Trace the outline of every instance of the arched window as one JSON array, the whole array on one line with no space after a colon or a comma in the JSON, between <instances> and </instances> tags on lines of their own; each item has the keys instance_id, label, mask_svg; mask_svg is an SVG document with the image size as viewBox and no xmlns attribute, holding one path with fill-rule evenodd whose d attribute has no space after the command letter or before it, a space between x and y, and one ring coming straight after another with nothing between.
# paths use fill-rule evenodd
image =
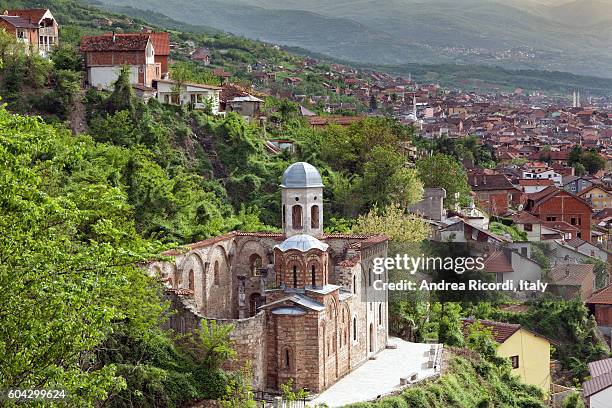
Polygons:
<instances>
[{"instance_id":1,"label":"arched window","mask_svg":"<svg viewBox=\"0 0 612 408\"><path fill-rule=\"evenodd\" d=\"M195 287L194 280L194 272L192 268L189 272L188 279L188 288L193 291Z\"/></svg>"},{"instance_id":2,"label":"arched window","mask_svg":"<svg viewBox=\"0 0 612 408\"><path fill-rule=\"evenodd\" d=\"M290 361L291 363L290 355L290 351L287 347L285 350L284 360L285 368L290 369Z\"/></svg>"},{"instance_id":3,"label":"arched window","mask_svg":"<svg viewBox=\"0 0 612 408\"><path fill-rule=\"evenodd\" d=\"M282 227L285 228L286 224L286 206L287 205L283 204L282 209Z\"/></svg>"},{"instance_id":4,"label":"arched window","mask_svg":"<svg viewBox=\"0 0 612 408\"><path fill-rule=\"evenodd\" d=\"M217 261L215 261L214 266L214 285L218 285L217 286L220 284L219 269L219 262Z\"/></svg>"},{"instance_id":5,"label":"arched window","mask_svg":"<svg viewBox=\"0 0 612 408\"><path fill-rule=\"evenodd\" d=\"M295 229L301 229L303 228L302 215L302 206L298 204L296 204L292 206L292 227Z\"/></svg>"},{"instance_id":6,"label":"arched window","mask_svg":"<svg viewBox=\"0 0 612 408\"><path fill-rule=\"evenodd\" d=\"M249 259L250 268L252 276L257 276L261 273L259 272L262 267L262 258L257 254L252 254Z\"/></svg>"},{"instance_id":7,"label":"arched window","mask_svg":"<svg viewBox=\"0 0 612 408\"><path fill-rule=\"evenodd\" d=\"M352 288L353 294L356 294L357 290L357 278L356 274L354 275L353 276L353 281Z\"/></svg>"},{"instance_id":8,"label":"arched window","mask_svg":"<svg viewBox=\"0 0 612 408\"><path fill-rule=\"evenodd\" d=\"M353 318L353 341L357 341L357 318L355 315Z\"/></svg>"},{"instance_id":9,"label":"arched window","mask_svg":"<svg viewBox=\"0 0 612 408\"><path fill-rule=\"evenodd\" d=\"M382 304L383 303L379 304L378 311L379 322L378 323L381 327L382 323Z\"/></svg>"},{"instance_id":10,"label":"arched window","mask_svg":"<svg viewBox=\"0 0 612 408\"><path fill-rule=\"evenodd\" d=\"M293 284L294 288L297 288L297 267L295 264L293 267Z\"/></svg>"},{"instance_id":11,"label":"arched window","mask_svg":"<svg viewBox=\"0 0 612 408\"><path fill-rule=\"evenodd\" d=\"M311 283L312 287L315 287L316 285L316 268L314 264L312 265L311 266Z\"/></svg>"},{"instance_id":12,"label":"arched window","mask_svg":"<svg viewBox=\"0 0 612 408\"><path fill-rule=\"evenodd\" d=\"M311 228L314 229L318 229L320 225L319 222L319 206L314 204L311 208Z\"/></svg>"}]
</instances>

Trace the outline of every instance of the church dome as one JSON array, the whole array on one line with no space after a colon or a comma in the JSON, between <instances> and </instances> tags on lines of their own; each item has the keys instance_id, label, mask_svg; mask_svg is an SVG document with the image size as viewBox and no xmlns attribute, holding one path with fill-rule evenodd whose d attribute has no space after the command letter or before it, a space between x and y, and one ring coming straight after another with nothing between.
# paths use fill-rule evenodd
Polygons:
<instances>
[{"instance_id":1,"label":"church dome","mask_svg":"<svg viewBox=\"0 0 612 408\"><path fill-rule=\"evenodd\" d=\"M303 252L308 251L312 249L318 249L322 251L326 251L329 246L328 244L322 242L316 238L312 236L304 234L298 234L288 238L280 244L275 246L275 248L279 248L283 253L290 250L297 250Z\"/></svg>"},{"instance_id":2,"label":"church dome","mask_svg":"<svg viewBox=\"0 0 612 408\"><path fill-rule=\"evenodd\" d=\"M310 164L305 162L298 162L289 166L285 171L282 178L281 187L286 188L300 188L323 187L322 179L318 170Z\"/></svg>"}]
</instances>

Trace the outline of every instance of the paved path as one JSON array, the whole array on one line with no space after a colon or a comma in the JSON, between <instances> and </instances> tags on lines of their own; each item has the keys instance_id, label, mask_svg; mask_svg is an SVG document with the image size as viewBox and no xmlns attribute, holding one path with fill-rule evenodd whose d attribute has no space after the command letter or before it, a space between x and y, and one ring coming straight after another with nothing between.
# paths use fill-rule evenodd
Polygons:
<instances>
[{"instance_id":1,"label":"paved path","mask_svg":"<svg viewBox=\"0 0 612 408\"><path fill-rule=\"evenodd\" d=\"M418 380L434 375L434 369L427 368L431 344L412 343L396 338L389 338L389 343L397 345L397 349L385 349L377 355L375 360L369 360L365 363L319 395L309 405L325 403L330 407L339 407L352 403L374 399L378 396L387 394L400 387L400 377L405 377L414 372L418 373Z\"/></svg>"}]
</instances>

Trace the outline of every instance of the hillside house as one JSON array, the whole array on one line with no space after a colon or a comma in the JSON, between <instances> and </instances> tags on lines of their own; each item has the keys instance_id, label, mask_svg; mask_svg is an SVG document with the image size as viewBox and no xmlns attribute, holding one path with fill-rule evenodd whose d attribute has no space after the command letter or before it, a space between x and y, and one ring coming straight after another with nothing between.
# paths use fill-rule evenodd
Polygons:
<instances>
[{"instance_id":1,"label":"hillside house","mask_svg":"<svg viewBox=\"0 0 612 408\"><path fill-rule=\"evenodd\" d=\"M531 194L528 197L525 210L536 216L542 221L564 221L579 229L577 237L587 240L591 240L591 227L592 207L585 201L567 191L559 189L555 187L549 187L537 193Z\"/></svg>"},{"instance_id":2,"label":"hillside house","mask_svg":"<svg viewBox=\"0 0 612 408\"><path fill-rule=\"evenodd\" d=\"M154 80L162 79L162 62L156 62L154 45L150 35L146 33L133 34L90 36L81 37L80 51L85 55L85 65L87 73L87 81L89 85L101 89L110 90L118 77L123 65L127 65L130 70L130 83L151 87Z\"/></svg>"},{"instance_id":3,"label":"hillside house","mask_svg":"<svg viewBox=\"0 0 612 408\"><path fill-rule=\"evenodd\" d=\"M595 285L595 277L592 264L566 264L562 265L558 265L552 268L549 274L551 282L549 284L548 291L551 293L568 300L578 296L582 299L588 299L593 293Z\"/></svg>"},{"instance_id":4,"label":"hillside house","mask_svg":"<svg viewBox=\"0 0 612 408\"><path fill-rule=\"evenodd\" d=\"M210 108L210 113L214 115L219 114L219 105L220 92L222 88L215 86L203 84L189 83L185 83L179 84L172 80L166 80L159 79L152 82L157 91L157 98L161 103L177 105L189 105L195 109L205 110Z\"/></svg>"},{"instance_id":5,"label":"hillside house","mask_svg":"<svg viewBox=\"0 0 612 408\"><path fill-rule=\"evenodd\" d=\"M612 191L602 185L594 184L578 193L577 196L590 203L594 210L602 210L608 208L612 208Z\"/></svg>"},{"instance_id":6,"label":"hillside house","mask_svg":"<svg viewBox=\"0 0 612 408\"><path fill-rule=\"evenodd\" d=\"M536 386L546 394L550 391L551 378L550 371L550 341L542 336L528 330L517 324L480 320L479 322L486 328L490 329L494 340L499 344L496 354L500 357L509 359L512 366L512 373L520 378L522 383ZM462 319L464 333L468 333L470 326L477 321L473 319Z\"/></svg>"},{"instance_id":7,"label":"hillside house","mask_svg":"<svg viewBox=\"0 0 612 408\"><path fill-rule=\"evenodd\" d=\"M211 59L211 53L209 49L205 47L201 47L197 49L191 54L190 59L193 61L199 62L206 66L210 65Z\"/></svg>"},{"instance_id":8,"label":"hillside house","mask_svg":"<svg viewBox=\"0 0 612 408\"><path fill-rule=\"evenodd\" d=\"M59 44L59 26L49 9L39 8L33 9L20 9L6 10L0 14L0 29L3 29L10 34L13 34L18 41L26 45L27 50L36 50L44 57L48 56L51 50Z\"/></svg>"},{"instance_id":9,"label":"hillside house","mask_svg":"<svg viewBox=\"0 0 612 408\"><path fill-rule=\"evenodd\" d=\"M468 176L468 181L473 191L476 195L478 205L490 213L496 215L502 215L506 213L511 206L517 206L521 201L522 192L514 186L506 176L502 174L477 174L473 173Z\"/></svg>"}]
</instances>

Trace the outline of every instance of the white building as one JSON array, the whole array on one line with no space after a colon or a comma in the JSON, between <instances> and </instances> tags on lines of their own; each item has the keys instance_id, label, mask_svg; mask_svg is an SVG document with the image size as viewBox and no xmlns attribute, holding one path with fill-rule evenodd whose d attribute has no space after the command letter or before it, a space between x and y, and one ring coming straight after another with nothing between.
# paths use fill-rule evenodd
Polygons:
<instances>
[{"instance_id":1,"label":"white building","mask_svg":"<svg viewBox=\"0 0 612 408\"><path fill-rule=\"evenodd\" d=\"M221 87L203 84L187 83L180 84L180 90L176 88L179 86L174 80L158 80L153 82L157 90L157 98L161 103L177 105L190 105L195 109L200 109L204 110L210 105L211 114L215 115L219 114L219 102Z\"/></svg>"}]
</instances>

